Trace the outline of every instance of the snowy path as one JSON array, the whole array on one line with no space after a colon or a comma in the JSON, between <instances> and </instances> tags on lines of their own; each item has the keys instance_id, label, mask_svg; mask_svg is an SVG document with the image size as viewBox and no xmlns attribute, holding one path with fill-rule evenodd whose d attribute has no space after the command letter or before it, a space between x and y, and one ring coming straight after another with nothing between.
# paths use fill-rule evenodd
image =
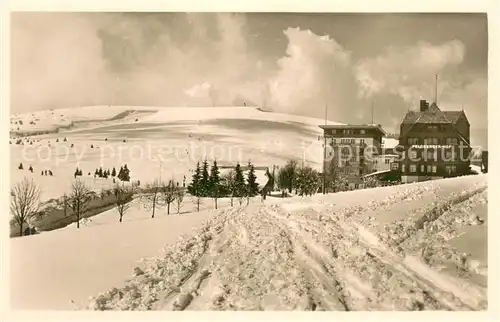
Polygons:
<instances>
[{"instance_id":1,"label":"snowy path","mask_svg":"<svg viewBox=\"0 0 500 322\"><path fill-rule=\"evenodd\" d=\"M447 190L438 185L414 185L407 189L400 189L389 198L359 205L340 208L329 201L309 207L296 207L286 202L228 209L215 216L195 235L187 236L178 243L167 248L163 257L150 261L143 270L123 288L115 288L95 298L90 304L91 309L174 310L438 310L483 310L487 308L487 289L467 277L474 272L465 259L444 252L442 260L454 263L457 274L440 268L437 262L437 255L431 256L421 251L422 240L429 240L438 235L432 227L441 221L448 223L448 234L455 232L461 227L468 224L468 215L449 215L485 202L487 183L480 181L462 191L459 184ZM378 224L362 215L376 216L406 202L410 205L420 203L420 208L415 208L402 219L396 220L391 224ZM429 202L429 196L442 196L433 203Z\"/></svg>"}]
</instances>

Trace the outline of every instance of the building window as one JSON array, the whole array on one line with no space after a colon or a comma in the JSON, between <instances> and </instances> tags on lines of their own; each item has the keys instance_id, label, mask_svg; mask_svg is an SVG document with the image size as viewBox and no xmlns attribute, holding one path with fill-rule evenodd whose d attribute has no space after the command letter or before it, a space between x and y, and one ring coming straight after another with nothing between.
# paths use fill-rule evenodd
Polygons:
<instances>
[{"instance_id":1,"label":"building window","mask_svg":"<svg viewBox=\"0 0 500 322\"><path fill-rule=\"evenodd\" d=\"M420 172L425 172L425 165L421 165L420 168Z\"/></svg>"},{"instance_id":2,"label":"building window","mask_svg":"<svg viewBox=\"0 0 500 322\"><path fill-rule=\"evenodd\" d=\"M406 169L405 164L402 164L401 170L404 174L405 171L405 167Z\"/></svg>"},{"instance_id":3,"label":"building window","mask_svg":"<svg viewBox=\"0 0 500 322\"><path fill-rule=\"evenodd\" d=\"M455 173L456 171L456 166L454 165L450 165L446 166L446 172L449 174Z\"/></svg>"},{"instance_id":4,"label":"building window","mask_svg":"<svg viewBox=\"0 0 500 322\"><path fill-rule=\"evenodd\" d=\"M430 150L428 151L427 152L427 159L430 160L435 160L435 152L431 150Z\"/></svg>"},{"instance_id":5,"label":"building window","mask_svg":"<svg viewBox=\"0 0 500 322\"><path fill-rule=\"evenodd\" d=\"M364 140L365 139L360 139L360 144L364 145L363 144L365 143Z\"/></svg>"},{"instance_id":6,"label":"building window","mask_svg":"<svg viewBox=\"0 0 500 322\"><path fill-rule=\"evenodd\" d=\"M360 132L360 134L364 134L367 132L363 129L361 129Z\"/></svg>"},{"instance_id":7,"label":"building window","mask_svg":"<svg viewBox=\"0 0 500 322\"><path fill-rule=\"evenodd\" d=\"M390 161L392 161L388 158L385 159L385 164L390 164Z\"/></svg>"},{"instance_id":8,"label":"building window","mask_svg":"<svg viewBox=\"0 0 500 322\"><path fill-rule=\"evenodd\" d=\"M417 171L417 168L415 164L410 164L410 172L414 173L415 172Z\"/></svg>"},{"instance_id":9,"label":"building window","mask_svg":"<svg viewBox=\"0 0 500 322\"><path fill-rule=\"evenodd\" d=\"M336 134L336 132L337 134L336 129L332 129L331 132L331 134Z\"/></svg>"},{"instance_id":10,"label":"building window","mask_svg":"<svg viewBox=\"0 0 500 322\"><path fill-rule=\"evenodd\" d=\"M425 138L424 141L424 145L437 145L438 143L438 139L436 138Z\"/></svg>"},{"instance_id":11,"label":"building window","mask_svg":"<svg viewBox=\"0 0 500 322\"><path fill-rule=\"evenodd\" d=\"M438 126L436 125L429 125L428 127L428 131L431 132L437 132L438 130Z\"/></svg>"},{"instance_id":12,"label":"building window","mask_svg":"<svg viewBox=\"0 0 500 322\"><path fill-rule=\"evenodd\" d=\"M410 153L410 158L413 160L417 159L418 155L416 150L411 150Z\"/></svg>"},{"instance_id":13,"label":"building window","mask_svg":"<svg viewBox=\"0 0 500 322\"><path fill-rule=\"evenodd\" d=\"M432 173L437 173L437 166L436 165L432 165Z\"/></svg>"},{"instance_id":14,"label":"building window","mask_svg":"<svg viewBox=\"0 0 500 322\"><path fill-rule=\"evenodd\" d=\"M417 145L419 144L418 140L419 142L418 138L408 138L408 144L411 145Z\"/></svg>"},{"instance_id":15,"label":"building window","mask_svg":"<svg viewBox=\"0 0 500 322\"><path fill-rule=\"evenodd\" d=\"M427 172L430 173L432 172L432 165L427 165Z\"/></svg>"},{"instance_id":16,"label":"building window","mask_svg":"<svg viewBox=\"0 0 500 322\"><path fill-rule=\"evenodd\" d=\"M391 166L390 166L392 170L397 170L399 166L400 165L396 162L391 163Z\"/></svg>"},{"instance_id":17,"label":"building window","mask_svg":"<svg viewBox=\"0 0 500 322\"><path fill-rule=\"evenodd\" d=\"M458 143L458 142L457 138L447 138L446 140L446 144L449 145L457 145Z\"/></svg>"},{"instance_id":18,"label":"building window","mask_svg":"<svg viewBox=\"0 0 500 322\"><path fill-rule=\"evenodd\" d=\"M455 161L456 159L456 153L453 151L448 150L446 151L445 152L445 156L446 160L444 161Z\"/></svg>"}]
</instances>

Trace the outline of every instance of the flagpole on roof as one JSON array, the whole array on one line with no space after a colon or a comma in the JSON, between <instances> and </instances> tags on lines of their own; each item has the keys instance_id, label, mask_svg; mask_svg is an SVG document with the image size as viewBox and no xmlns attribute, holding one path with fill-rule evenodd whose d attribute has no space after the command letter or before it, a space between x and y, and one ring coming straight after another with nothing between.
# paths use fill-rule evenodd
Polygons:
<instances>
[{"instance_id":1,"label":"flagpole on roof","mask_svg":"<svg viewBox=\"0 0 500 322\"><path fill-rule=\"evenodd\" d=\"M437 99L438 93L437 95L438 79L438 74L435 74L435 89L434 102L437 106Z\"/></svg>"},{"instance_id":2,"label":"flagpole on roof","mask_svg":"<svg viewBox=\"0 0 500 322\"><path fill-rule=\"evenodd\" d=\"M371 124L374 124L374 103L372 98L371 105Z\"/></svg>"}]
</instances>

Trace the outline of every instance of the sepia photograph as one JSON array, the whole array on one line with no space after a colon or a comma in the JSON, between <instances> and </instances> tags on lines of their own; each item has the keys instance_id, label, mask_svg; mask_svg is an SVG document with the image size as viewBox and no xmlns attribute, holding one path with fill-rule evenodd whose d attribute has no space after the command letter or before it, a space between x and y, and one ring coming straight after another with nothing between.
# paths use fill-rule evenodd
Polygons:
<instances>
[{"instance_id":1,"label":"sepia photograph","mask_svg":"<svg viewBox=\"0 0 500 322\"><path fill-rule=\"evenodd\" d=\"M9 288L10 310L103 311L488 311L488 13L480 12L144 12L11 11L9 17L10 112L3 115L10 121L8 154L9 210Z\"/></svg>"}]
</instances>

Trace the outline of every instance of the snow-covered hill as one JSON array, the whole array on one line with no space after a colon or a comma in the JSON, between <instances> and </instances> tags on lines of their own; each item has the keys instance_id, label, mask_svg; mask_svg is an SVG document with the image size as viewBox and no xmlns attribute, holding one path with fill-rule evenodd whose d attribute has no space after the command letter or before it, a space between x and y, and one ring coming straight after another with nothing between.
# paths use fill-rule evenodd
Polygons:
<instances>
[{"instance_id":1,"label":"snow-covered hill","mask_svg":"<svg viewBox=\"0 0 500 322\"><path fill-rule=\"evenodd\" d=\"M220 165L234 165L238 162L246 164L250 159L255 166L266 167L283 164L290 159L303 160L308 164L320 169L322 153L321 142L318 137L321 133L320 124L324 124L323 120L299 116L261 111L252 107L159 107L94 106L86 107L36 112L31 114L15 115L11 118L12 129L22 132L59 130L57 132L23 138L22 145L15 144L18 139L11 139L11 179L12 185L27 176L35 179L41 185L43 201L69 192L76 166L83 171L83 179L95 190L112 187L112 179L102 179L93 177L96 168L118 168L126 163L131 172L131 178L146 183L160 176L181 182L185 175L188 181L197 162L205 158L211 162L216 159ZM55 176L41 176L42 170L51 170ZM267 181L262 170L258 177ZM30 165L34 168L33 174L27 171ZM21 162L25 170L17 170ZM29 124L36 119L36 125Z\"/></svg>"},{"instance_id":2,"label":"snow-covered hill","mask_svg":"<svg viewBox=\"0 0 500 322\"><path fill-rule=\"evenodd\" d=\"M375 189L369 189L303 198L295 197L289 199L269 198L262 204L257 198L247 205L230 207L226 201L218 211L206 210L199 213L166 216L163 212L150 220L148 212L134 206L127 221L118 225L116 214L110 211L100 221L76 231L72 228L11 240L11 279L12 305L18 309L67 309L88 307L92 309L228 310L484 310L487 306L487 174ZM152 259L139 262L144 256ZM90 295L97 296L88 303Z\"/></svg>"}]
</instances>

